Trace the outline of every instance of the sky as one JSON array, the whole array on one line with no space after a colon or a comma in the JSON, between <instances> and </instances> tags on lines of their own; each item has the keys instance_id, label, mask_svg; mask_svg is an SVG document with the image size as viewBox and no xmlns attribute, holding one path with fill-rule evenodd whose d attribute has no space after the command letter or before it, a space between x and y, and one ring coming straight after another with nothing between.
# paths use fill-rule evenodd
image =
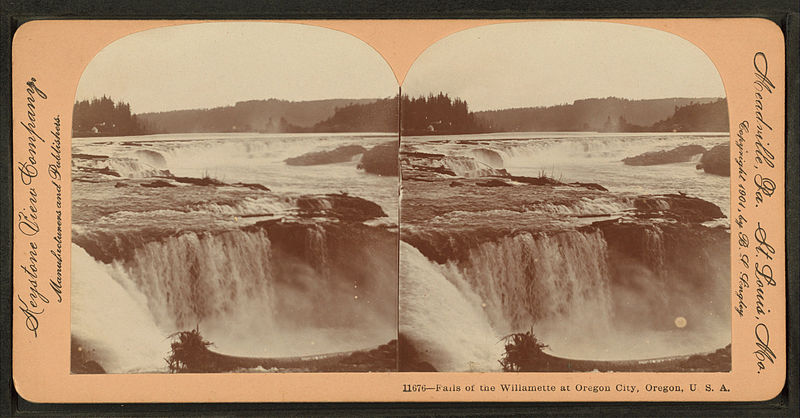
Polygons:
<instances>
[{"instance_id":1,"label":"sky","mask_svg":"<svg viewBox=\"0 0 800 418\"><path fill-rule=\"evenodd\" d=\"M524 22L484 26L463 31L446 37L425 50L413 64L403 84L403 93L413 96L442 92L465 99L472 111L519 107L548 106L572 102L577 99L614 96L631 99L682 97L725 97L722 81L712 62L700 49L682 38L662 31L623 24L592 22Z\"/></svg>"},{"instance_id":2,"label":"sky","mask_svg":"<svg viewBox=\"0 0 800 418\"><path fill-rule=\"evenodd\" d=\"M115 41L102 50L88 65L77 88L76 101L105 95L129 103L134 113L228 106L240 101L274 98L297 101L336 98L382 98L397 94L397 82L388 64L373 48L356 38L334 30L297 24L256 22L226 22L182 25L143 31ZM418 57L404 80L403 93L415 96L441 92L467 100L471 111L563 104L579 99L612 96L633 99L680 97L725 97L724 88L715 67L702 51L682 38L658 30L614 23L549 21L496 24L461 31L436 42Z\"/></svg>"},{"instance_id":3,"label":"sky","mask_svg":"<svg viewBox=\"0 0 800 418\"><path fill-rule=\"evenodd\" d=\"M108 45L89 63L78 85L76 101L106 95L117 101L129 102L133 113L227 106L246 100L275 98L295 101L336 98L379 98L393 96L397 93L397 82L388 64L375 50L355 37L333 30L298 24L254 22L192 24L147 30L124 37Z\"/></svg>"}]
</instances>

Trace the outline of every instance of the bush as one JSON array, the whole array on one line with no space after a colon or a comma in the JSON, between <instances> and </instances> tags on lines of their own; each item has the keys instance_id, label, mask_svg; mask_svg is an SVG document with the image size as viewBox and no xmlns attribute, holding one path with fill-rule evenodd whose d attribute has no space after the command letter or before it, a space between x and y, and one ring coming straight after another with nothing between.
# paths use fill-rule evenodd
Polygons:
<instances>
[{"instance_id":1,"label":"bush","mask_svg":"<svg viewBox=\"0 0 800 418\"><path fill-rule=\"evenodd\" d=\"M525 333L515 333L504 337L505 343L505 352L499 362L505 372L534 371L540 369L545 361L547 356L541 349L549 347L537 339L531 330Z\"/></svg>"},{"instance_id":2,"label":"bush","mask_svg":"<svg viewBox=\"0 0 800 418\"><path fill-rule=\"evenodd\" d=\"M214 344L203 339L199 332L199 328L193 329L195 330L178 332L169 336L172 338L171 349L171 354L165 359L168 365L169 370L174 373L185 372L203 372L208 363L209 351L207 347Z\"/></svg>"}]
</instances>

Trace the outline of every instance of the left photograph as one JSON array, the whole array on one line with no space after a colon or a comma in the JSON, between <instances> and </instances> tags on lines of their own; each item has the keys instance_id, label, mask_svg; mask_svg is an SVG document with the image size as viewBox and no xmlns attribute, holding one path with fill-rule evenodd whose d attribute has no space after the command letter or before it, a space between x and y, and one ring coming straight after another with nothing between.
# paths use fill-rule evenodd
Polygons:
<instances>
[{"instance_id":1,"label":"left photograph","mask_svg":"<svg viewBox=\"0 0 800 418\"><path fill-rule=\"evenodd\" d=\"M291 23L236 22L191 24L152 29L130 35L106 46L86 67L77 89L72 122L71 369L72 374L145 373L371 372L397 370L398 230L398 85L388 64L371 47L356 38L334 30Z\"/></svg>"}]
</instances>

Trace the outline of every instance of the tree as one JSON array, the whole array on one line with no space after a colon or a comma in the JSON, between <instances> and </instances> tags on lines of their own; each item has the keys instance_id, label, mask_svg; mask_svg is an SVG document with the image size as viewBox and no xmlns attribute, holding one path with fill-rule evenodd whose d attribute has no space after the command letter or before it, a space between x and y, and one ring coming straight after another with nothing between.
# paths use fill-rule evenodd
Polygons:
<instances>
[{"instance_id":1,"label":"tree","mask_svg":"<svg viewBox=\"0 0 800 418\"><path fill-rule=\"evenodd\" d=\"M413 98L403 94L401 101L402 129L404 134L408 135L439 134L449 134L480 133L486 130L473 113L469 111L467 103L459 98L451 99L446 93L440 92L436 95L432 94Z\"/></svg>"},{"instance_id":2,"label":"tree","mask_svg":"<svg viewBox=\"0 0 800 418\"><path fill-rule=\"evenodd\" d=\"M77 137L94 135L115 136L138 135L146 133L144 126L135 115L131 115L130 104L121 101L117 102L106 96L76 102L73 107L73 136Z\"/></svg>"}]
</instances>

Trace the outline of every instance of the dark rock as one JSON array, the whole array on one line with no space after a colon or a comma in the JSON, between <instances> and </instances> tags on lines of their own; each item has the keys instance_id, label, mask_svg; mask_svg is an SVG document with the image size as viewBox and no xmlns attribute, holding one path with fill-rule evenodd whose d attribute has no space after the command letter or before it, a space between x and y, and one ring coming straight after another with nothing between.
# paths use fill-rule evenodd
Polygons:
<instances>
[{"instance_id":1,"label":"dark rock","mask_svg":"<svg viewBox=\"0 0 800 418\"><path fill-rule=\"evenodd\" d=\"M70 372L73 374L105 374L106 372L102 366L95 360L95 350L73 336L71 339L70 362Z\"/></svg>"},{"instance_id":2,"label":"dark rock","mask_svg":"<svg viewBox=\"0 0 800 418\"><path fill-rule=\"evenodd\" d=\"M76 159L97 160L105 160L109 158L109 156L105 155L81 154L83 153L73 153L72 155L72 159Z\"/></svg>"},{"instance_id":3,"label":"dark rock","mask_svg":"<svg viewBox=\"0 0 800 418\"><path fill-rule=\"evenodd\" d=\"M590 190L607 191L609 190L605 188L605 187L596 183L588 183L574 182L569 184L578 187L582 187Z\"/></svg>"},{"instance_id":4,"label":"dark rock","mask_svg":"<svg viewBox=\"0 0 800 418\"><path fill-rule=\"evenodd\" d=\"M478 182L474 183L478 186L487 187L511 187L512 185L505 182L505 181L498 179L489 179L489 180L482 182Z\"/></svg>"},{"instance_id":5,"label":"dark rock","mask_svg":"<svg viewBox=\"0 0 800 418\"><path fill-rule=\"evenodd\" d=\"M413 168L414 171L421 172L428 172L442 174L454 177L458 175L452 170L446 167L442 166L429 166L415 165Z\"/></svg>"},{"instance_id":6,"label":"dark rock","mask_svg":"<svg viewBox=\"0 0 800 418\"><path fill-rule=\"evenodd\" d=\"M450 183L450 187L454 187L465 186L466 184L462 182L457 181L453 181Z\"/></svg>"},{"instance_id":7,"label":"dark rock","mask_svg":"<svg viewBox=\"0 0 800 418\"><path fill-rule=\"evenodd\" d=\"M171 177L169 178L179 183L190 184L200 186L224 186L227 184L211 177L205 176L201 178L185 177Z\"/></svg>"},{"instance_id":8,"label":"dark rock","mask_svg":"<svg viewBox=\"0 0 800 418\"><path fill-rule=\"evenodd\" d=\"M363 147L358 145L348 145L339 147L333 150L327 151L311 152L299 156L286 159L285 163L289 165L300 166L319 165L344 162L350 161L355 155L362 154L367 150Z\"/></svg>"},{"instance_id":9,"label":"dark rock","mask_svg":"<svg viewBox=\"0 0 800 418\"><path fill-rule=\"evenodd\" d=\"M399 144L395 141L378 145L365 152L362 157L361 162L358 167L368 173L376 174L386 176L398 176L399 167L398 162Z\"/></svg>"},{"instance_id":10,"label":"dark rock","mask_svg":"<svg viewBox=\"0 0 800 418\"><path fill-rule=\"evenodd\" d=\"M404 372L437 372L436 368L428 362L423 359L419 351L407 337L403 333L399 333L398 337L399 371Z\"/></svg>"},{"instance_id":11,"label":"dark rock","mask_svg":"<svg viewBox=\"0 0 800 418\"><path fill-rule=\"evenodd\" d=\"M653 361L631 360L580 360L563 358L545 353L539 355L537 361L527 364L518 371L523 372L657 372L727 372L731 370L730 353L730 345L711 353L704 353L692 355L688 357L684 356L663 357Z\"/></svg>"},{"instance_id":12,"label":"dark rock","mask_svg":"<svg viewBox=\"0 0 800 418\"><path fill-rule=\"evenodd\" d=\"M341 360L342 364L365 365L372 365L372 370L396 370L397 354L397 340L391 340L389 343L381 345L374 349L366 351L357 351L346 357Z\"/></svg>"},{"instance_id":13,"label":"dark rock","mask_svg":"<svg viewBox=\"0 0 800 418\"><path fill-rule=\"evenodd\" d=\"M99 168L85 167L79 167L79 171L80 170L84 172L95 173L107 175L115 177L121 177L121 175L117 172L113 170L108 167Z\"/></svg>"},{"instance_id":14,"label":"dark rock","mask_svg":"<svg viewBox=\"0 0 800 418\"><path fill-rule=\"evenodd\" d=\"M198 186L212 186L216 187L223 186L228 186L228 184L224 182L205 175L203 178L184 177L170 176L164 177L176 182ZM244 183L238 182L229 185L248 188L253 190L266 191L270 191L270 189L262 184L254 183ZM148 187L158 187L156 186L145 186Z\"/></svg>"},{"instance_id":15,"label":"dark rock","mask_svg":"<svg viewBox=\"0 0 800 418\"><path fill-rule=\"evenodd\" d=\"M447 157L445 154L428 153L418 152L402 152L402 156L411 158L434 159L441 159Z\"/></svg>"},{"instance_id":16,"label":"dark rock","mask_svg":"<svg viewBox=\"0 0 800 418\"><path fill-rule=\"evenodd\" d=\"M82 370L77 373L94 374L105 374L106 372L100 364L95 361L90 360L82 365Z\"/></svg>"},{"instance_id":17,"label":"dark rock","mask_svg":"<svg viewBox=\"0 0 800 418\"><path fill-rule=\"evenodd\" d=\"M157 188L164 187L177 187L177 186L166 181L162 180L154 180L154 181L147 183L141 183L140 185L143 187Z\"/></svg>"},{"instance_id":18,"label":"dark rock","mask_svg":"<svg viewBox=\"0 0 800 418\"><path fill-rule=\"evenodd\" d=\"M635 199L634 206L639 213L636 215L642 218L669 218L687 222L699 223L724 217L724 215L718 206L710 202L701 199L680 194L668 194L662 195L641 196Z\"/></svg>"},{"instance_id":19,"label":"dark rock","mask_svg":"<svg viewBox=\"0 0 800 418\"><path fill-rule=\"evenodd\" d=\"M702 145L687 145L680 146L670 150L662 151L647 152L633 157L629 157L622 160L626 165L637 166L645 166L665 164L690 161L692 156L703 153L707 150Z\"/></svg>"},{"instance_id":20,"label":"dark rock","mask_svg":"<svg viewBox=\"0 0 800 418\"><path fill-rule=\"evenodd\" d=\"M321 196L305 196L298 198L296 203L299 209L307 216L323 216L336 218L343 221L356 222L361 222L375 218L387 216L380 206L372 202L365 199L344 194L328 194Z\"/></svg>"},{"instance_id":21,"label":"dark rock","mask_svg":"<svg viewBox=\"0 0 800 418\"><path fill-rule=\"evenodd\" d=\"M531 185L541 185L539 186L548 185L563 185L563 183L552 178L544 176L537 177L515 176L510 176L509 178L514 181L515 181Z\"/></svg>"},{"instance_id":22,"label":"dark rock","mask_svg":"<svg viewBox=\"0 0 800 418\"><path fill-rule=\"evenodd\" d=\"M722 144L712 148L704 153L696 169L703 169L706 173L730 177L730 144Z\"/></svg>"},{"instance_id":23,"label":"dark rock","mask_svg":"<svg viewBox=\"0 0 800 418\"><path fill-rule=\"evenodd\" d=\"M129 185L125 183L121 182L117 182L114 187L116 188L125 187L129 187Z\"/></svg>"},{"instance_id":24,"label":"dark rock","mask_svg":"<svg viewBox=\"0 0 800 418\"><path fill-rule=\"evenodd\" d=\"M254 190L266 191L270 191L271 190L267 187L261 184L255 183L239 183L241 182L232 184L232 186L236 186L245 187Z\"/></svg>"}]
</instances>

